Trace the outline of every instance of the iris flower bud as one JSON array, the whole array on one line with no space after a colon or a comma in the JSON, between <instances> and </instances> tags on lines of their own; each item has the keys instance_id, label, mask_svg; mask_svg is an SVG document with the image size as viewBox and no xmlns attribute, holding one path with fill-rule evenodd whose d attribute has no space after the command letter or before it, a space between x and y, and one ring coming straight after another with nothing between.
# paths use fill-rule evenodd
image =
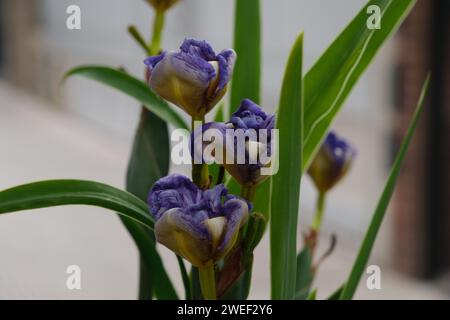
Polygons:
<instances>
[{"instance_id":1,"label":"iris flower bud","mask_svg":"<svg viewBox=\"0 0 450 320\"><path fill-rule=\"evenodd\" d=\"M226 188L222 185L218 185L211 189L202 191L185 176L174 174L165 177L156 182L149 194L148 200L150 210L156 221L154 228L157 241L192 263L195 267L203 267L210 266L223 257L232 249L236 241L240 227L244 225L249 215L249 206L246 201L229 194Z\"/></svg>"},{"instance_id":2,"label":"iris flower bud","mask_svg":"<svg viewBox=\"0 0 450 320\"><path fill-rule=\"evenodd\" d=\"M180 0L146 0L149 4L153 6L155 10L161 11L165 11L167 10L179 1Z\"/></svg>"},{"instance_id":3,"label":"iris flower bud","mask_svg":"<svg viewBox=\"0 0 450 320\"><path fill-rule=\"evenodd\" d=\"M231 78L236 58L236 54L233 50L229 49L224 50L217 55L212 48L206 41L202 41L191 39L186 39L181 46L179 51L164 52L160 55L147 58L145 62L150 71L150 75L149 82L150 86L158 95L180 107L190 115L196 119L200 119L217 104L226 92L227 86Z\"/></svg>"},{"instance_id":4,"label":"iris flower bud","mask_svg":"<svg viewBox=\"0 0 450 320\"><path fill-rule=\"evenodd\" d=\"M272 129L274 129L275 120L275 116L266 114L260 107L249 99L244 99L239 108L232 116L228 123L222 123L214 122L203 125L200 129L195 130L192 136L194 159L199 158L203 161L209 161L203 151L204 151L208 144L203 142L200 145L201 140L196 138L201 134L208 135L209 129L214 129L219 131L222 138L219 144L222 148L222 158L220 162L233 178L239 182L243 187L251 187L259 184L269 177L269 174L262 174L262 168L270 166L272 153ZM237 139L239 131L245 137L245 141ZM267 157L268 162L261 162L261 156ZM265 137L261 137L264 131ZM241 142L245 142L243 147ZM215 139L214 143L218 143ZM240 158L245 161L240 161Z\"/></svg>"},{"instance_id":5,"label":"iris flower bud","mask_svg":"<svg viewBox=\"0 0 450 320\"><path fill-rule=\"evenodd\" d=\"M325 142L322 145L311 165L308 172L318 190L322 193L326 192L339 182L342 177L347 173L357 152L344 140L339 138L335 133L330 132L326 138Z\"/></svg>"}]
</instances>

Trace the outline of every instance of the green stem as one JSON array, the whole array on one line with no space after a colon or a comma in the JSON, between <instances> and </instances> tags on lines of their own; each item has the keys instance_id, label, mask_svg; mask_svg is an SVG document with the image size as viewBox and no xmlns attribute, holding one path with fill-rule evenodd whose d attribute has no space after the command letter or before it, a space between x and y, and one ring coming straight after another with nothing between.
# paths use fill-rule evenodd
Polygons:
<instances>
[{"instance_id":1,"label":"green stem","mask_svg":"<svg viewBox=\"0 0 450 320\"><path fill-rule=\"evenodd\" d=\"M253 201L255 195L256 187L252 185L253 186L242 186L241 192L240 196L245 199L249 201Z\"/></svg>"},{"instance_id":2,"label":"green stem","mask_svg":"<svg viewBox=\"0 0 450 320\"><path fill-rule=\"evenodd\" d=\"M317 203L316 207L317 207L315 216L314 217L311 227L311 229L317 232L319 231L323 220L325 197L326 193L324 192L320 192L318 196Z\"/></svg>"},{"instance_id":3,"label":"green stem","mask_svg":"<svg viewBox=\"0 0 450 320\"><path fill-rule=\"evenodd\" d=\"M216 291L215 274L214 265L210 265L212 266L200 267L198 268L199 272L199 276L202 293L205 300L217 300Z\"/></svg>"},{"instance_id":4,"label":"green stem","mask_svg":"<svg viewBox=\"0 0 450 320\"><path fill-rule=\"evenodd\" d=\"M193 181L199 188L204 189L208 187L210 183L209 173L208 166L207 164L196 164L194 163L192 167L192 179ZM205 121L204 117L202 117L198 119L193 117L191 121L191 124L192 132L194 132L196 124L196 121L204 125Z\"/></svg>"},{"instance_id":5,"label":"green stem","mask_svg":"<svg viewBox=\"0 0 450 320\"><path fill-rule=\"evenodd\" d=\"M225 168L222 166L220 166L218 176L217 178L216 185L223 183L223 182L225 175Z\"/></svg>"},{"instance_id":6,"label":"green stem","mask_svg":"<svg viewBox=\"0 0 450 320\"><path fill-rule=\"evenodd\" d=\"M156 10L155 13L155 17L153 26L153 30L152 39L150 45L150 51L152 55L158 55L161 49L161 44L162 32L164 27L165 19L165 15L164 11L160 10Z\"/></svg>"},{"instance_id":7,"label":"green stem","mask_svg":"<svg viewBox=\"0 0 450 320\"><path fill-rule=\"evenodd\" d=\"M152 53L148 45L136 27L137 26L131 25L128 28L128 32L141 47L145 52L148 55L152 55Z\"/></svg>"}]
</instances>

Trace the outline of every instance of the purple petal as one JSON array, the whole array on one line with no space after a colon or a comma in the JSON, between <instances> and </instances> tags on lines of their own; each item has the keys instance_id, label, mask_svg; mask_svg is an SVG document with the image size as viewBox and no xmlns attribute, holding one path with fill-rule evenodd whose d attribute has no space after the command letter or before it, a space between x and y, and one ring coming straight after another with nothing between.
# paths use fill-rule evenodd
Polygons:
<instances>
[{"instance_id":1,"label":"purple petal","mask_svg":"<svg viewBox=\"0 0 450 320\"><path fill-rule=\"evenodd\" d=\"M150 71L165 57L167 53L166 52L162 52L160 55L148 57L144 62L145 66L146 64L150 70Z\"/></svg>"},{"instance_id":2,"label":"purple petal","mask_svg":"<svg viewBox=\"0 0 450 320\"><path fill-rule=\"evenodd\" d=\"M228 49L223 51L217 56L217 60L219 64L219 81L218 86L216 91L220 91L221 90L228 84L231 79L236 59L236 54L234 50Z\"/></svg>"},{"instance_id":3,"label":"purple petal","mask_svg":"<svg viewBox=\"0 0 450 320\"><path fill-rule=\"evenodd\" d=\"M208 215L204 212L200 211L193 215L187 214L181 209L172 209L171 217L176 225L181 229L191 234L192 236L204 239L209 239L209 235L205 226L203 222L208 219Z\"/></svg>"},{"instance_id":4,"label":"purple petal","mask_svg":"<svg viewBox=\"0 0 450 320\"><path fill-rule=\"evenodd\" d=\"M268 115L265 121L264 122L263 127L268 130L273 130L275 126L275 115ZM269 137L270 136L270 132L268 132Z\"/></svg>"},{"instance_id":5,"label":"purple petal","mask_svg":"<svg viewBox=\"0 0 450 320\"><path fill-rule=\"evenodd\" d=\"M237 199L233 199L227 201L223 206L223 212L227 220L227 228L223 239L221 243L218 248L218 251L221 251L225 249L229 246L230 242L236 235L243 222L248 218L248 212L249 210L246 202L242 200Z\"/></svg>"},{"instance_id":6,"label":"purple petal","mask_svg":"<svg viewBox=\"0 0 450 320\"><path fill-rule=\"evenodd\" d=\"M208 86L210 81L216 76L216 72L213 66L205 60L197 55L190 54L182 52L174 53L170 62L173 68L178 76L189 81L193 78L197 78L199 82L203 83L204 91Z\"/></svg>"},{"instance_id":7,"label":"purple petal","mask_svg":"<svg viewBox=\"0 0 450 320\"><path fill-rule=\"evenodd\" d=\"M194 184L186 177L178 174L174 174L162 178L155 183L148 196L148 200L150 211L157 221L167 210L174 208L185 208L197 202L200 196L200 191L195 184Z\"/></svg>"},{"instance_id":8,"label":"purple petal","mask_svg":"<svg viewBox=\"0 0 450 320\"><path fill-rule=\"evenodd\" d=\"M265 121L268 115L256 104L248 99L246 99L241 102L240 108L237 111L233 113L230 121L236 128L245 129L256 129L256 130L264 128Z\"/></svg>"},{"instance_id":9,"label":"purple petal","mask_svg":"<svg viewBox=\"0 0 450 320\"><path fill-rule=\"evenodd\" d=\"M209 129L219 130L222 134L223 137L222 144L225 145L225 135L227 127L226 124L217 122L210 122L198 127L191 133L190 146L191 156L194 160L198 159L204 161L203 156L202 158L204 148L210 143L208 142L203 142L202 135L206 133Z\"/></svg>"},{"instance_id":10,"label":"purple petal","mask_svg":"<svg viewBox=\"0 0 450 320\"><path fill-rule=\"evenodd\" d=\"M216 60L216 55L213 49L212 48L206 41L193 39L187 38L189 39L185 39L180 47L181 52L183 52L190 55L197 56L207 61L212 61Z\"/></svg>"},{"instance_id":11,"label":"purple petal","mask_svg":"<svg viewBox=\"0 0 450 320\"><path fill-rule=\"evenodd\" d=\"M227 189L223 184L218 184L220 185L217 185L212 189L207 190L203 192L203 200L207 206L210 211L209 217L212 218L217 217L223 215L221 211L222 211L222 199L228 194L228 190Z\"/></svg>"},{"instance_id":12,"label":"purple petal","mask_svg":"<svg viewBox=\"0 0 450 320\"><path fill-rule=\"evenodd\" d=\"M328 152L332 158L332 162L334 162L337 167L342 167L356 155L356 152L351 145L347 143L347 141L343 139L338 137L334 132L330 132L327 136L323 146Z\"/></svg>"}]
</instances>

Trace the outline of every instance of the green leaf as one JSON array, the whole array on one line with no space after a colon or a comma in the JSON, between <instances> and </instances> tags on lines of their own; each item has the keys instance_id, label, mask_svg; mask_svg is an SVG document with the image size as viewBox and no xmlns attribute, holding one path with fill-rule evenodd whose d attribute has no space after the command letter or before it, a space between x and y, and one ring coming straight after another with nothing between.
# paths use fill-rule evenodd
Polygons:
<instances>
[{"instance_id":1,"label":"green leaf","mask_svg":"<svg viewBox=\"0 0 450 320\"><path fill-rule=\"evenodd\" d=\"M199 272L197 267L192 266L191 269L190 275L191 283L191 298L194 300L201 300L203 299L201 290L199 276Z\"/></svg>"},{"instance_id":2,"label":"green leaf","mask_svg":"<svg viewBox=\"0 0 450 320\"><path fill-rule=\"evenodd\" d=\"M247 300L250 292L251 282L252 277L253 259L253 255L249 257L249 258L246 264L245 269L240 277L224 295L220 300Z\"/></svg>"},{"instance_id":3,"label":"green leaf","mask_svg":"<svg viewBox=\"0 0 450 320\"><path fill-rule=\"evenodd\" d=\"M255 194L255 199L253 203L255 212L261 212L264 216L267 222L270 220L271 206L272 179L270 178L269 178L258 186L256 191Z\"/></svg>"},{"instance_id":4,"label":"green leaf","mask_svg":"<svg viewBox=\"0 0 450 320\"><path fill-rule=\"evenodd\" d=\"M238 57L234 71L231 92L231 98L229 112L229 118L233 112L237 109L243 99L248 98L258 104L260 103L261 73L261 62L262 58L261 49L261 9L259 0L235 0L235 7L234 50L236 50ZM270 178L257 187L255 194L254 210L263 214L268 222L270 213L270 183ZM239 194L240 190L240 185L233 179L229 179L227 186L231 192Z\"/></svg>"},{"instance_id":5,"label":"green leaf","mask_svg":"<svg viewBox=\"0 0 450 320\"><path fill-rule=\"evenodd\" d=\"M142 113L141 121L136 134L127 174L127 189L142 200L145 201L149 190L156 180L167 174L168 170L169 146L168 131L166 121L178 127L187 128L186 124L178 114L172 110L168 104L153 93L145 83L121 71L107 67L97 66L86 66L73 69L65 74L65 79L74 75L79 75L95 80L119 90L135 98L142 103L146 109ZM121 218L122 221L137 245L140 253L140 299L152 299L152 286L153 284L156 296L161 299L176 299L177 295L164 268L160 257L156 250L153 232L148 232L134 222L127 219Z\"/></svg>"},{"instance_id":6,"label":"green leaf","mask_svg":"<svg viewBox=\"0 0 450 320\"><path fill-rule=\"evenodd\" d=\"M101 207L111 210L136 223L131 225L136 228L135 232L151 234L154 222L148 211L147 204L133 195L129 193L101 183L91 181L75 180L51 180L49 181L43 181L27 184L8 189L0 192L0 214L40 208L68 205L89 205ZM176 299L176 294L172 287L167 287L168 279L165 273L159 256L151 256L157 254L148 243L138 240L138 246L143 249L148 249L149 253L143 262L147 265L152 264L152 269L160 275L155 279L154 284L157 295L160 299ZM144 239L143 234L137 239Z\"/></svg>"},{"instance_id":7,"label":"green leaf","mask_svg":"<svg viewBox=\"0 0 450 320\"><path fill-rule=\"evenodd\" d=\"M238 56L234 70L233 80L231 86L231 96L229 112L226 121L230 118L232 113L237 109L243 99L248 98L258 104L260 103L261 71L261 9L259 0L235 0L234 48ZM258 187L255 194L254 211L261 212L268 219L269 211L270 185L270 181L266 181ZM227 187L231 193L239 194L241 188L235 180L230 178L227 183Z\"/></svg>"},{"instance_id":8,"label":"green leaf","mask_svg":"<svg viewBox=\"0 0 450 320\"><path fill-rule=\"evenodd\" d=\"M145 82L135 78L122 71L108 67L91 65L92 66L82 66L70 70L65 74L64 79L76 75L85 77L99 82L116 89L134 98L144 105L148 109L154 113L163 120L177 128L190 129L180 115L173 110L167 102L160 98L151 91Z\"/></svg>"},{"instance_id":9,"label":"green leaf","mask_svg":"<svg viewBox=\"0 0 450 320\"><path fill-rule=\"evenodd\" d=\"M140 252L140 271L139 294L139 298L142 300L152 299L154 289L156 297L161 300L177 300L178 298L177 294L165 269L162 261L156 249L156 244L153 237L153 233L130 220L122 219L125 225L132 236Z\"/></svg>"},{"instance_id":10,"label":"green leaf","mask_svg":"<svg viewBox=\"0 0 450 320\"><path fill-rule=\"evenodd\" d=\"M177 261L179 265L180 270L185 290L185 300L192 300L192 295L191 297L192 290L190 282L190 278L186 268L184 264L183 258L177 255Z\"/></svg>"},{"instance_id":11,"label":"green leaf","mask_svg":"<svg viewBox=\"0 0 450 320\"><path fill-rule=\"evenodd\" d=\"M225 113L225 106L222 102L217 109L216 113L214 117L214 122L223 122L226 120L224 119Z\"/></svg>"},{"instance_id":12,"label":"green leaf","mask_svg":"<svg viewBox=\"0 0 450 320\"><path fill-rule=\"evenodd\" d=\"M340 298L342 300L352 299L368 261L372 249L378 232L395 187L398 176L399 177L401 168L405 158L410 142L423 109L424 101L428 89L429 81L429 76L428 76L423 87L417 107L406 136L398 153L386 183L382 194L379 200L366 234L361 246L359 252Z\"/></svg>"},{"instance_id":13,"label":"green leaf","mask_svg":"<svg viewBox=\"0 0 450 320\"><path fill-rule=\"evenodd\" d=\"M260 103L261 71L261 15L260 0L235 0L234 41L234 50L236 50L238 56L234 70L233 80L231 84L230 106L225 120L230 119L231 115L238 107L243 99L248 98L258 104ZM250 289L252 264L241 278L237 282L234 287L227 296L229 299L246 299ZM241 187L234 179L230 178L227 183L227 187L232 194L240 194ZM259 186L255 195L255 199L262 198L268 199L271 195L262 192ZM262 208L254 206L254 209L266 215L267 219L268 211L267 206Z\"/></svg>"},{"instance_id":14,"label":"green leaf","mask_svg":"<svg viewBox=\"0 0 450 320\"><path fill-rule=\"evenodd\" d=\"M315 289L308 295L307 300L316 300L317 296L317 288Z\"/></svg>"},{"instance_id":15,"label":"green leaf","mask_svg":"<svg viewBox=\"0 0 450 320\"><path fill-rule=\"evenodd\" d=\"M144 51L148 56L151 56L151 50L144 39L143 38L141 34L135 25L129 25L128 28L128 32L133 38L136 42Z\"/></svg>"},{"instance_id":16,"label":"green leaf","mask_svg":"<svg viewBox=\"0 0 450 320\"><path fill-rule=\"evenodd\" d=\"M113 187L100 183L91 181L75 180L52 180L48 181L43 181L27 184L8 189L0 192L0 214L25 210L66 205L91 205L110 209L151 229L153 228L154 222L148 211L147 204L131 194Z\"/></svg>"},{"instance_id":17,"label":"green leaf","mask_svg":"<svg viewBox=\"0 0 450 320\"><path fill-rule=\"evenodd\" d=\"M308 167L327 132L345 100L358 80L388 37L393 34L415 4L416 0L372 0L365 6L331 45L306 75L304 80L305 100L305 108L304 131L305 136L302 166L304 170ZM368 18L367 9L369 5L376 5L380 7L382 13L381 24L381 29L368 29L366 23Z\"/></svg>"},{"instance_id":18,"label":"green leaf","mask_svg":"<svg viewBox=\"0 0 450 320\"><path fill-rule=\"evenodd\" d=\"M297 39L290 54L283 81L276 125L279 130L279 166L278 173L272 177L271 224L271 265L272 299L294 299L296 292L296 260L297 224L299 207L300 185L302 173L299 164L302 160L303 122L303 96L302 73L303 51L303 33Z\"/></svg>"},{"instance_id":19,"label":"green leaf","mask_svg":"<svg viewBox=\"0 0 450 320\"><path fill-rule=\"evenodd\" d=\"M233 80L231 86L231 98L228 119L241 102L245 98L252 99L255 103L259 103L260 99L261 38L260 0L235 0L235 18L234 41L234 49L238 56L234 70Z\"/></svg>"},{"instance_id":20,"label":"green leaf","mask_svg":"<svg viewBox=\"0 0 450 320\"><path fill-rule=\"evenodd\" d=\"M339 300L340 295L341 295L344 288L345 284L342 284L339 288L334 291L327 299L328 300Z\"/></svg>"},{"instance_id":21,"label":"green leaf","mask_svg":"<svg viewBox=\"0 0 450 320\"><path fill-rule=\"evenodd\" d=\"M141 112L141 118L136 133L127 172L127 190L135 195L145 202L149 191L155 182L160 178L168 173L169 167L170 147L167 124L148 110L143 108ZM177 299L177 294L163 265L163 263L157 251L153 232L148 232L139 225L134 222L127 219L122 219L122 221L133 238L140 252L140 287L139 294L140 300L147 300L152 299L154 289L157 298L162 299Z\"/></svg>"},{"instance_id":22,"label":"green leaf","mask_svg":"<svg viewBox=\"0 0 450 320\"><path fill-rule=\"evenodd\" d=\"M308 297L313 280L314 276L312 270L312 254L310 246L305 246L302 251L298 254L297 259L296 287L296 294L295 298L298 300L304 300Z\"/></svg>"},{"instance_id":23,"label":"green leaf","mask_svg":"<svg viewBox=\"0 0 450 320\"><path fill-rule=\"evenodd\" d=\"M168 174L170 158L170 143L167 125L152 113L147 110L143 109L141 115L140 122L135 136L127 173L127 181L126 186L128 191L132 193L145 202L149 191L155 182L162 177Z\"/></svg>"}]
</instances>

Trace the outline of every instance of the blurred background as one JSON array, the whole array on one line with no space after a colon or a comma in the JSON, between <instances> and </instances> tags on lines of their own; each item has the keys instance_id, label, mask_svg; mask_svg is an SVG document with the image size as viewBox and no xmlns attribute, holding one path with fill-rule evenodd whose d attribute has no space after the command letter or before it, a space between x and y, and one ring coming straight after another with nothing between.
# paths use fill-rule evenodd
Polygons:
<instances>
[{"instance_id":1,"label":"blurred background","mask_svg":"<svg viewBox=\"0 0 450 320\"><path fill-rule=\"evenodd\" d=\"M321 266L315 286L319 287L318 298L324 298L338 287L348 274L390 167L411 118L426 72L433 71L432 86L425 115L421 121L370 262L382 268L381 290L368 290L363 279L356 298L365 299L450 299L450 172L449 167L450 101L450 3L445 0L420 0L395 37L386 43L349 98L334 128L357 148L358 156L350 173L328 197L323 234L318 250L326 251L331 233L338 236L337 249ZM125 172L140 109L138 103L119 93L84 79L72 79L61 85L62 74L71 67L82 64L103 64L125 67L129 72L139 76L143 74L143 53L125 31L131 22L149 37L153 16L150 8L143 0L0 0L0 189L36 180L67 178L95 180L123 188ZM137 297L138 277L138 254L132 240L116 216L92 207L61 207L0 216L0 299L133 299ZM367 1L363 0L262 0L263 32L263 107L269 111L275 110L285 63L291 46L300 30L305 32L306 71ZM234 1L204 0L182 0L167 16L163 46L168 49L176 49L185 37L205 38L218 50L232 46ZM269 253L267 236L257 251L251 298L269 298ZM305 231L313 213L316 194L309 179L303 181L299 234ZM66 288L66 267L73 264L80 265L82 273L82 289L70 291ZM82 30L68 30L66 8L73 3L81 8ZM166 265L181 292L181 283L173 254L160 247Z\"/></svg>"}]
</instances>

